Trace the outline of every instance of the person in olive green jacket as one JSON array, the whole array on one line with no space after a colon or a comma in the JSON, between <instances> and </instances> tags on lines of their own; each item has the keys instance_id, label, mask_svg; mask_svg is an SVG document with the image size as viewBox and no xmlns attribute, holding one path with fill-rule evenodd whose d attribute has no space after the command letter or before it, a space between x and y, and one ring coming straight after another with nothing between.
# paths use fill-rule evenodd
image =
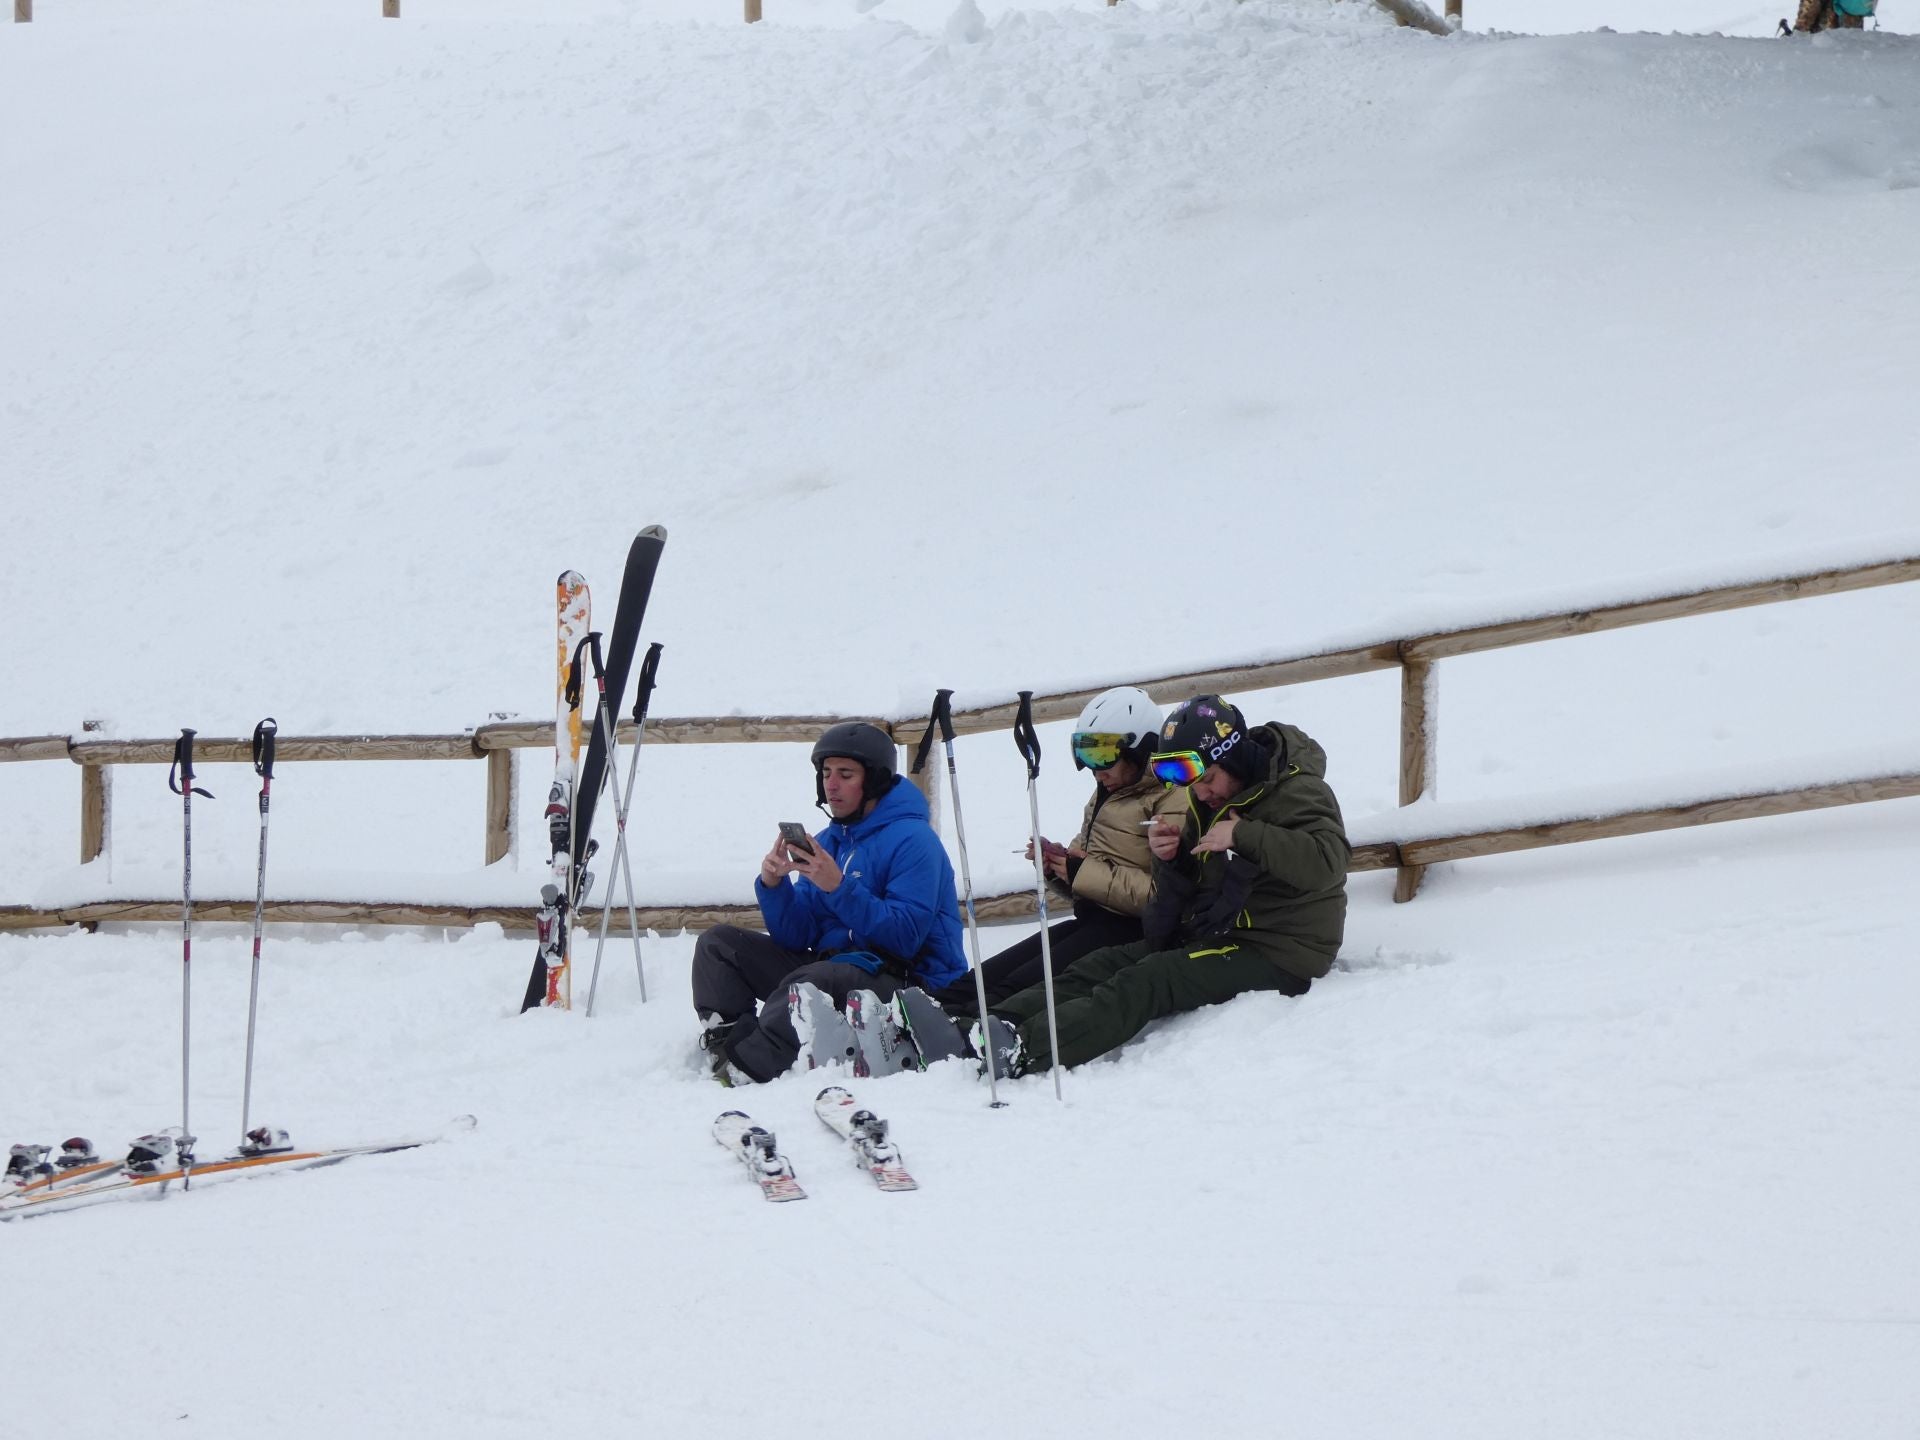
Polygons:
<instances>
[{"instance_id":1,"label":"person in olive green jacket","mask_svg":"<svg viewBox=\"0 0 1920 1440\"><path fill-rule=\"evenodd\" d=\"M1096 949L1138 940L1150 892L1152 863L1147 827L1156 814L1184 815L1184 796L1152 776L1148 766L1162 720L1161 707L1137 687L1117 687L1099 693L1081 712L1071 740L1076 768L1092 770L1096 784L1075 840L1066 845L1042 839L1042 861L1052 889L1071 899L1073 915L1048 927L1047 936L1055 974ZM1038 932L981 962L981 971L989 1006L1043 982L1044 959ZM977 1004L974 978L968 973L934 996L948 1014L967 1015ZM1030 841L1025 858L1033 859Z\"/></svg>"},{"instance_id":2,"label":"person in olive green jacket","mask_svg":"<svg viewBox=\"0 0 1920 1440\"><path fill-rule=\"evenodd\" d=\"M1329 970L1342 941L1346 907L1345 882L1350 850L1337 800L1325 779L1325 751L1302 731L1284 723L1248 727L1239 710L1216 695L1201 695L1175 708L1163 724L1151 763L1156 778L1183 789L1187 812L1176 821L1157 819L1148 835L1155 862L1141 940L1088 953L1055 978L1059 1054L1050 1053L1043 990L1037 985L990 1007L986 1034L973 1036L977 1053L990 1044L1000 1073L1019 1075L1060 1063L1071 1067L1116 1049L1155 1019L1225 1001L1247 991L1270 990L1298 996Z\"/></svg>"}]
</instances>

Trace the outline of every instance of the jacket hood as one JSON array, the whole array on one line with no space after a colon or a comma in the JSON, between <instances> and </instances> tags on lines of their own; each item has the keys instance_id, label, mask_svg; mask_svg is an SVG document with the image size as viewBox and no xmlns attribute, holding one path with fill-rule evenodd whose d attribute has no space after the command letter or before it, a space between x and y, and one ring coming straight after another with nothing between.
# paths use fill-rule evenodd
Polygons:
<instances>
[{"instance_id":1,"label":"jacket hood","mask_svg":"<svg viewBox=\"0 0 1920 1440\"><path fill-rule=\"evenodd\" d=\"M1325 750L1304 731L1289 724L1270 722L1252 728L1248 733L1269 752L1270 760L1264 780L1269 784L1277 783L1296 767L1301 773L1325 779L1327 760Z\"/></svg>"}]
</instances>

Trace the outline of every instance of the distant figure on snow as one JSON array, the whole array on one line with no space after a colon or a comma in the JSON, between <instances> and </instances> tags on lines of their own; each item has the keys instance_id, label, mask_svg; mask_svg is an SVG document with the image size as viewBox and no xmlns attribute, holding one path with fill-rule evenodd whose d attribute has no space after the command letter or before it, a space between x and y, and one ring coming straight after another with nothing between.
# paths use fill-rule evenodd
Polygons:
<instances>
[{"instance_id":1,"label":"distant figure on snow","mask_svg":"<svg viewBox=\"0 0 1920 1440\"><path fill-rule=\"evenodd\" d=\"M966 973L954 872L920 791L897 776L894 741L875 725L849 721L829 727L812 749L818 803L831 821L809 839L781 832L762 860L755 890L768 934L724 924L704 933L696 943L692 963L692 996L704 1026L701 1041L717 1078L728 1084L770 1081L789 1069L801 1049L789 1005L811 1007L813 1023L828 1022L854 989L871 992L883 1000L909 981L932 992Z\"/></svg>"}]
</instances>

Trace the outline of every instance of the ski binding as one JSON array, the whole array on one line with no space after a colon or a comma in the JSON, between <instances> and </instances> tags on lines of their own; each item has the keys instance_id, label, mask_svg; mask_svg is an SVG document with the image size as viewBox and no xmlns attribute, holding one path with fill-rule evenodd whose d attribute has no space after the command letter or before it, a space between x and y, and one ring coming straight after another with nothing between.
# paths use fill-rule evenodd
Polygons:
<instances>
[{"instance_id":1,"label":"ski binding","mask_svg":"<svg viewBox=\"0 0 1920 1440\"><path fill-rule=\"evenodd\" d=\"M902 1191L918 1189L917 1182L906 1169L898 1149L888 1137L888 1123L869 1110L858 1107L852 1094L841 1086L828 1086L817 1095L814 1108L820 1120L849 1143L857 1164L869 1174L882 1191Z\"/></svg>"},{"instance_id":2,"label":"ski binding","mask_svg":"<svg viewBox=\"0 0 1920 1440\"><path fill-rule=\"evenodd\" d=\"M764 1198L773 1203L806 1199L806 1193L798 1184L791 1162L777 1151L775 1134L755 1124L745 1112L730 1109L717 1117L712 1128L715 1140L738 1157L759 1186Z\"/></svg>"}]
</instances>

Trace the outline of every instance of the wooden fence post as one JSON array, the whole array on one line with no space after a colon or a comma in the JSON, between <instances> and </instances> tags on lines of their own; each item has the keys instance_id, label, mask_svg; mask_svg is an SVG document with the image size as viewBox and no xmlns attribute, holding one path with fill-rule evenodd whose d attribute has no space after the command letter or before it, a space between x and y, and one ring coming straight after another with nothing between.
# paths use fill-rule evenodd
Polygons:
<instances>
[{"instance_id":1,"label":"wooden fence post","mask_svg":"<svg viewBox=\"0 0 1920 1440\"><path fill-rule=\"evenodd\" d=\"M1463 0L1446 0L1445 11L1445 18L1458 29L1463 25Z\"/></svg>"},{"instance_id":2,"label":"wooden fence post","mask_svg":"<svg viewBox=\"0 0 1920 1440\"><path fill-rule=\"evenodd\" d=\"M382 0L382 12L383 18L396 19L400 18L400 0Z\"/></svg>"},{"instance_id":3,"label":"wooden fence post","mask_svg":"<svg viewBox=\"0 0 1920 1440\"><path fill-rule=\"evenodd\" d=\"M81 794L80 858L83 865L98 858L106 851L110 810L111 778L110 768L104 765L82 764L81 769ZM84 721L83 731L96 732L102 728L102 721Z\"/></svg>"},{"instance_id":4,"label":"wooden fence post","mask_svg":"<svg viewBox=\"0 0 1920 1440\"><path fill-rule=\"evenodd\" d=\"M915 775L911 769L917 741L902 741L896 732L895 739L900 742L900 757L898 774L912 782L921 791L927 802L930 823L936 832L940 832L940 796L938 777L941 772L930 751L927 768Z\"/></svg>"},{"instance_id":5,"label":"wooden fence post","mask_svg":"<svg viewBox=\"0 0 1920 1440\"><path fill-rule=\"evenodd\" d=\"M762 0L744 0L745 23L750 24L759 22L762 18Z\"/></svg>"},{"instance_id":6,"label":"wooden fence post","mask_svg":"<svg viewBox=\"0 0 1920 1440\"><path fill-rule=\"evenodd\" d=\"M33 17L32 0L14 0L14 19L16 23L27 23L32 21Z\"/></svg>"},{"instance_id":7,"label":"wooden fence post","mask_svg":"<svg viewBox=\"0 0 1920 1440\"><path fill-rule=\"evenodd\" d=\"M486 751L485 863L491 865L515 854L517 836L515 826L518 784L518 751L502 748Z\"/></svg>"},{"instance_id":8,"label":"wooden fence post","mask_svg":"<svg viewBox=\"0 0 1920 1440\"><path fill-rule=\"evenodd\" d=\"M1435 770L1432 736L1437 702L1436 674L1432 662L1420 659L1404 659L1402 671L1399 802L1403 807L1433 793ZM1424 865L1402 865L1397 871L1394 895L1395 903L1404 903L1414 898L1424 874Z\"/></svg>"}]
</instances>

